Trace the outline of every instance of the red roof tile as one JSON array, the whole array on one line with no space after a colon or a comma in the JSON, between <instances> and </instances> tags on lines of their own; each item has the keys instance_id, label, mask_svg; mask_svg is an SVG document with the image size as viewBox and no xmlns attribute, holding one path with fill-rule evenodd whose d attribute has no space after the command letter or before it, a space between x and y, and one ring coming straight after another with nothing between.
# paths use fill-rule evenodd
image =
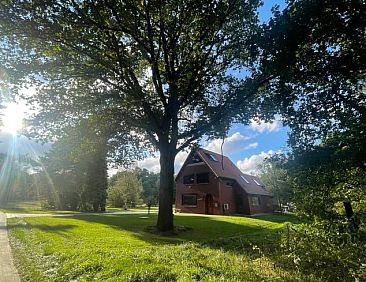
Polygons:
<instances>
[{"instance_id":1,"label":"red roof tile","mask_svg":"<svg viewBox=\"0 0 366 282\"><path fill-rule=\"evenodd\" d=\"M254 176L242 173L236 166L228 157L200 148L196 152L202 159L211 169L216 176L222 178L227 178L235 180L244 190L245 192L249 194L266 195L271 196L272 194L266 190L264 185L259 178ZM210 155L214 157L212 159ZM260 185L256 184L259 183Z\"/></svg>"}]
</instances>

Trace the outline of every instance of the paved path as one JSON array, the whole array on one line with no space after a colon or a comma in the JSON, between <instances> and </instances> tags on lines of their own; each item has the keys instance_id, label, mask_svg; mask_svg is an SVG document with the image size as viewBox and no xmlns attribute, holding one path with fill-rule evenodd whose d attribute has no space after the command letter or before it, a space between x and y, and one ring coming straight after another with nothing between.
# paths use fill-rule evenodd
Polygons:
<instances>
[{"instance_id":1,"label":"paved path","mask_svg":"<svg viewBox=\"0 0 366 282\"><path fill-rule=\"evenodd\" d=\"M5 214L0 212L0 282L20 282L20 279L16 269L13 263L13 260L9 243L7 228L6 223L6 216Z\"/></svg>"}]
</instances>

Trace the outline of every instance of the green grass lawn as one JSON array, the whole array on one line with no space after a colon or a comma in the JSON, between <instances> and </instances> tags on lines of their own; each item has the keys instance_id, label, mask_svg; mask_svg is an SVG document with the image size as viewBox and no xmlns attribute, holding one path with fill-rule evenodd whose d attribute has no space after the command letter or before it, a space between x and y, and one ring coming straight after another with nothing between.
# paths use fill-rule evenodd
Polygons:
<instances>
[{"instance_id":1,"label":"green grass lawn","mask_svg":"<svg viewBox=\"0 0 366 282\"><path fill-rule=\"evenodd\" d=\"M43 208L40 201L17 201L15 202L11 202L4 204L0 205L0 212L9 213L22 213L27 214L31 213L42 214L49 213L54 214L77 213L81 213L77 211L47 209ZM145 205L140 207L126 209L128 211L147 213L148 209ZM113 212L126 211L124 208L107 207L107 212ZM150 212L158 212L158 207L151 207Z\"/></svg>"},{"instance_id":2,"label":"green grass lawn","mask_svg":"<svg viewBox=\"0 0 366 282\"><path fill-rule=\"evenodd\" d=\"M79 213L75 211L61 210L57 210L47 209L43 208L40 201L16 201L14 202L9 202L0 206L0 212L9 213L22 213L26 214L31 213L39 214L52 213L60 214L69 213Z\"/></svg>"},{"instance_id":3,"label":"green grass lawn","mask_svg":"<svg viewBox=\"0 0 366 282\"><path fill-rule=\"evenodd\" d=\"M203 216L179 214L175 216L175 225L193 228L177 235L168 237L150 234L145 231L146 227L154 225L156 221L156 215L118 215L78 216L71 218L54 218L46 217L9 219L8 224L11 244L18 269L24 281L223 281L316 281L314 277L304 275L281 264L276 254L278 246L278 234L283 228L286 221L295 221L291 216L263 216L258 218L219 216Z\"/></svg>"}]
</instances>

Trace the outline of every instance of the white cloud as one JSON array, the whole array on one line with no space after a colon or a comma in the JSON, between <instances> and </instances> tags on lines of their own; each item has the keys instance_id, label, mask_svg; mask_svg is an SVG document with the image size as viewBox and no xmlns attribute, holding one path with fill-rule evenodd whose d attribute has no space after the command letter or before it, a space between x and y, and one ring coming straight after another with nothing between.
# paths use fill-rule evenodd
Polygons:
<instances>
[{"instance_id":1,"label":"white cloud","mask_svg":"<svg viewBox=\"0 0 366 282\"><path fill-rule=\"evenodd\" d=\"M224 142L223 149L224 155L227 155L235 153L253 148L254 148L259 145L255 143L250 144L246 146L243 146L240 141L244 141L250 139L250 137L244 136L239 132L235 132L235 133L225 139ZM210 142L209 142L205 148L205 149L221 154L221 151L222 139L215 139Z\"/></svg>"},{"instance_id":2,"label":"white cloud","mask_svg":"<svg viewBox=\"0 0 366 282\"><path fill-rule=\"evenodd\" d=\"M253 149L258 147L259 143L258 145L258 142L253 143L249 144L242 149L244 150Z\"/></svg>"},{"instance_id":3,"label":"white cloud","mask_svg":"<svg viewBox=\"0 0 366 282\"><path fill-rule=\"evenodd\" d=\"M179 170L185 161L189 154L189 152L182 151L178 153L175 160L175 171L177 174Z\"/></svg>"},{"instance_id":4,"label":"white cloud","mask_svg":"<svg viewBox=\"0 0 366 282\"><path fill-rule=\"evenodd\" d=\"M250 125L249 125L252 130L262 133L266 131L271 132L275 132L280 130L282 126L281 118L280 115L275 115L275 118L273 122L255 121L257 120L251 119Z\"/></svg>"},{"instance_id":5,"label":"white cloud","mask_svg":"<svg viewBox=\"0 0 366 282\"><path fill-rule=\"evenodd\" d=\"M258 154L254 155L253 155L242 160L237 161L237 164L236 164L239 169L245 173L252 174L257 174L258 170L258 165L262 163L264 159L273 155L277 153L272 150L267 151L269 152L262 152Z\"/></svg>"},{"instance_id":6,"label":"white cloud","mask_svg":"<svg viewBox=\"0 0 366 282\"><path fill-rule=\"evenodd\" d=\"M155 173L160 172L160 166L159 155L155 156L151 156L141 161L137 161L137 166L141 168L145 168ZM178 173L180 169L187 157L189 153L184 151L178 153L175 159L175 173Z\"/></svg>"},{"instance_id":7,"label":"white cloud","mask_svg":"<svg viewBox=\"0 0 366 282\"><path fill-rule=\"evenodd\" d=\"M137 163L138 167L143 168L145 168L150 171L155 172L155 173L160 172L160 169L159 156L155 157L156 156L151 156L144 159L145 160L139 161Z\"/></svg>"}]
</instances>

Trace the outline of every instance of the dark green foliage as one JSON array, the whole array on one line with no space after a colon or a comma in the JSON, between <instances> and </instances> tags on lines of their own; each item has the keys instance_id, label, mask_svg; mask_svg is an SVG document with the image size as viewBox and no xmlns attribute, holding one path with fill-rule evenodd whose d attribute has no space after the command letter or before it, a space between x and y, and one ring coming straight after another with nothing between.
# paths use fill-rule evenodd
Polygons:
<instances>
[{"instance_id":1,"label":"dark green foliage","mask_svg":"<svg viewBox=\"0 0 366 282\"><path fill-rule=\"evenodd\" d=\"M351 202L354 206L355 213L366 213L366 199L364 191L366 180L366 172L365 161L366 159L365 142L363 138L363 132L357 133L358 125L355 125L352 131L346 131L341 134L336 134L326 139L319 145L305 151L297 152L284 159L284 167L292 181L294 189L294 198L298 211L306 215L320 217L326 219L332 218L337 219L339 215L344 215L343 202Z\"/></svg>"},{"instance_id":2,"label":"dark green foliage","mask_svg":"<svg viewBox=\"0 0 366 282\"><path fill-rule=\"evenodd\" d=\"M284 254L284 258L288 264L292 265L302 272L309 273L315 273L324 281L364 281L366 278L366 235L364 225L362 230L357 233L353 233L348 227L348 223L338 224L322 221L315 224L304 224L296 226L290 226L283 235L282 242L282 247Z\"/></svg>"},{"instance_id":3,"label":"dark green foliage","mask_svg":"<svg viewBox=\"0 0 366 282\"><path fill-rule=\"evenodd\" d=\"M139 180L141 181L143 189L143 199L145 204L156 205L158 204L158 200L159 188L160 177L159 173L157 173L151 172L146 169L136 168L135 171Z\"/></svg>"},{"instance_id":4,"label":"dark green foliage","mask_svg":"<svg viewBox=\"0 0 366 282\"><path fill-rule=\"evenodd\" d=\"M260 176L261 181L265 184L267 189L273 194L275 202L274 204L279 207L277 208L282 211L282 206L290 204L293 200L293 189L292 185L291 180L286 170L281 166L281 161L277 160L277 155L265 160L260 167Z\"/></svg>"},{"instance_id":5,"label":"dark green foliage","mask_svg":"<svg viewBox=\"0 0 366 282\"><path fill-rule=\"evenodd\" d=\"M263 49L262 65L261 69L265 72L277 72L278 76L269 86L261 99L263 115L277 111L281 112L285 123L291 127L290 141L293 149L307 148L326 136L331 132L341 132L355 124L366 124L365 62L366 58L365 48L366 42L365 28L366 24L366 6L363 0L354 0L329 1L321 0L303 1L293 0L288 2L288 6L282 13L278 12L264 29L260 45Z\"/></svg>"},{"instance_id":6,"label":"dark green foliage","mask_svg":"<svg viewBox=\"0 0 366 282\"><path fill-rule=\"evenodd\" d=\"M45 170L39 174L44 174L43 179L43 186L46 186L46 194L51 206L55 205L56 208L61 209L82 210L86 211L91 210L96 211L105 211L106 202L107 176L107 165L106 161L107 155L107 137L99 130L95 128L93 123L84 119L77 127L69 128L61 139L55 142L51 151L41 161Z\"/></svg>"}]
</instances>

